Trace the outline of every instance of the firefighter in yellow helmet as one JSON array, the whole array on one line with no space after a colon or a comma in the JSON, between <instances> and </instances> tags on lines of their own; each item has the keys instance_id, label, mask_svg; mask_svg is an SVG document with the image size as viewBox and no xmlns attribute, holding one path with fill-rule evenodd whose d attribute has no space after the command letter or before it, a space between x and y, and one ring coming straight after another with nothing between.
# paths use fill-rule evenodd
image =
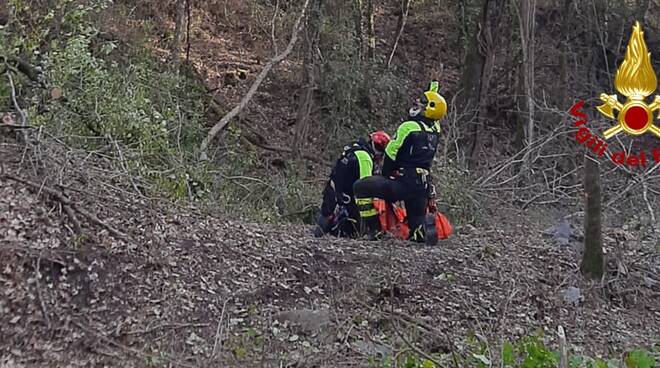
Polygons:
<instances>
[{"instance_id":1,"label":"firefighter in yellow helmet","mask_svg":"<svg viewBox=\"0 0 660 368\"><path fill-rule=\"evenodd\" d=\"M430 173L439 142L440 120L444 118L447 110L446 100L438 93L438 81L433 81L409 112L409 118L399 125L395 135L386 147L382 172L382 176L371 176L357 181L354 185L354 191L363 226L372 239L378 238L380 233L380 224L373 208L373 197L381 198L388 202L404 201L410 229L410 240L434 245L438 239L425 239L425 226L434 226L434 219L426 214L428 200L435 190L432 183Z\"/></svg>"}]
</instances>

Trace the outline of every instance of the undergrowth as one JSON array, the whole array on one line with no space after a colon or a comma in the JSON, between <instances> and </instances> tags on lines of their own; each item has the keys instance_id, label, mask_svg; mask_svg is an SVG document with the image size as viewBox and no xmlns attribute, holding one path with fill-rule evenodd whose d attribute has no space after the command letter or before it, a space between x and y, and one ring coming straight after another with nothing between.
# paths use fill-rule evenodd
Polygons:
<instances>
[{"instance_id":1,"label":"undergrowth","mask_svg":"<svg viewBox=\"0 0 660 368\"><path fill-rule=\"evenodd\" d=\"M489 345L473 336L468 336L465 349L459 353L423 357L416 353L410 352L403 354L388 354L378 357L369 357L369 368L391 368L395 367L416 368L439 368L429 357L435 361L451 366L482 368L498 367L509 368L552 368L559 367L560 361L560 354L558 350L554 350L544 344L541 333L526 336L515 341L506 341L502 343L497 353L491 353ZM660 350L657 346L649 350L642 348L630 350L619 359L596 357L567 353L568 368L655 368Z\"/></svg>"},{"instance_id":2,"label":"undergrowth","mask_svg":"<svg viewBox=\"0 0 660 368\"><path fill-rule=\"evenodd\" d=\"M145 45L136 44L131 47L118 47L118 42L102 37L96 21L111 2L103 0L79 2L59 0L52 9L35 9L31 2L12 0L13 20L1 33L0 53L4 58L19 57L40 68L42 85L38 87L21 74L16 72L17 92L27 113L30 125L45 128L48 133L71 148L82 148L90 152L114 157L128 175L143 178L147 188L140 188L144 194L159 196L164 195L174 199L204 197L205 170L196 165L194 152L200 141L208 98L202 85L192 77L170 65L159 63ZM7 106L5 89L0 92L0 102ZM56 34L53 24L59 24L60 32Z\"/></svg>"},{"instance_id":3,"label":"undergrowth","mask_svg":"<svg viewBox=\"0 0 660 368\"><path fill-rule=\"evenodd\" d=\"M213 177L209 198L214 205L220 207L223 212L252 221L272 223L287 222L314 223L316 211L320 203L321 192L317 183L310 179L293 164L277 170L267 161L263 159L251 145L243 143L240 138L241 130L231 125L224 140L226 144L215 160L217 169L209 172Z\"/></svg>"},{"instance_id":4,"label":"undergrowth","mask_svg":"<svg viewBox=\"0 0 660 368\"><path fill-rule=\"evenodd\" d=\"M206 113L210 98L201 82L183 67L157 60L144 37L133 37L128 45L108 36L101 29L100 20L107 10L121 14L123 7L108 0L56 0L51 8L38 7L38 1L10 0L11 20L0 32L0 55L4 61L17 57L41 70L39 84L12 68L17 98L28 116L28 123L73 149L82 149L93 155L112 159L123 176L139 179L124 183L128 189L147 196L166 197L176 201L203 200L217 206L224 212L260 222L292 222L313 223L329 168L325 172L305 170L303 161L275 170L250 146L241 142L240 132L229 127L223 140L226 146L212 166L198 164L197 150L209 120ZM384 60L368 61L353 54L354 46L341 39L354 26L350 16L351 7L335 7L329 4L321 28L321 46L324 51L319 82L321 118L319 124L328 158L335 159L344 145L377 129L384 129L392 134L406 113L408 105L405 81L394 73L380 70ZM476 222L476 202L467 195L468 175L455 167L443 167L436 170L438 198L445 206L453 223ZM13 110L8 83L0 85L0 111ZM147 29L132 29L133 34L148 33ZM329 21L342 19L338 24Z\"/></svg>"}]
</instances>

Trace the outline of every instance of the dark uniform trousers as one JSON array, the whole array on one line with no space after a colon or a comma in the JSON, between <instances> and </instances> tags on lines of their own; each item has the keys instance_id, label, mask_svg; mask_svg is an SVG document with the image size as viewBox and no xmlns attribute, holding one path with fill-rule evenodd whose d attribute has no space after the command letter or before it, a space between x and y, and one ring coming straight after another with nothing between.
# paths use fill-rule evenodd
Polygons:
<instances>
[{"instance_id":1,"label":"dark uniform trousers","mask_svg":"<svg viewBox=\"0 0 660 368\"><path fill-rule=\"evenodd\" d=\"M373 176L357 181L354 185L354 191L356 198L367 197L371 197L380 198L391 203L398 201L403 201L406 209L407 217L407 221L411 231L411 238L416 237L416 240L421 240L420 234L414 235L415 231L423 231L423 227L428 201L430 178L427 170L413 168L407 169L404 168L400 176L395 177Z\"/></svg>"}]
</instances>

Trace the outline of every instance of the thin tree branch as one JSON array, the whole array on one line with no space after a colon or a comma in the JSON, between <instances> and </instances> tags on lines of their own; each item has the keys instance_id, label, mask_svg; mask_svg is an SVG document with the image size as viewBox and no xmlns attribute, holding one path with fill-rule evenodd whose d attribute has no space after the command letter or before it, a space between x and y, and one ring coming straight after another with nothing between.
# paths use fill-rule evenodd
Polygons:
<instances>
[{"instance_id":1,"label":"thin tree branch","mask_svg":"<svg viewBox=\"0 0 660 368\"><path fill-rule=\"evenodd\" d=\"M25 112L21 108L17 101L15 88L12 77L10 72L8 71L6 74L9 80L11 97L13 103L16 109L19 113L21 118L21 128L25 128L27 125L27 116ZM22 130L23 138L25 144L28 141L27 136L27 132L24 130Z\"/></svg>"},{"instance_id":2,"label":"thin tree branch","mask_svg":"<svg viewBox=\"0 0 660 368\"><path fill-rule=\"evenodd\" d=\"M94 223L105 228L113 235L123 240L128 241L127 236L101 220L96 216L80 208L74 203L73 203L60 192L51 188L39 184L31 181L14 176L10 174L4 173L1 177L8 179L27 185L44 192L50 195L58 201L64 206L68 206ZM75 223L75 217L71 219Z\"/></svg>"},{"instance_id":3,"label":"thin tree branch","mask_svg":"<svg viewBox=\"0 0 660 368\"><path fill-rule=\"evenodd\" d=\"M403 33L407 20L409 10L410 0L403 0L401 24L400 26L394 43L389 57L387 63L386 68L389 69L400 39Z\"/></svg>"},{"instance_id":4,"label":"thin tree branch","mask_svg":"<svg viewBox=\"0 0 660 368\"><path fill-rule=\"evenodd\" d=\"M245 140L250 143L254 145L263 149L271 151L278 152L293 154L293 150L289 148L280 147L267 145L262 143L257 139L249 135L244 135ZM306 154L302 154L301 157L321 164L328 164L324 160L317 156Z\"/></svg>"},{"instance_id":5,"label":"thin tree branch","mask_svg":"<svg viewBox=\"0 0 660 368\"><path fill-rule=\"evenodd\" d=\"M212 359L216 356L217 352L217 348L219 343L221 344L223 328L223 322L227 304L231 298L232 297L227 297L227 298L224 302L222 307L220 319L217 326L215 339L214 346L212 351L211 358Z\"/></svg>"},{"instance_id":6,"label":"thin tree branch","mask_svg":"<svg viewBox=\"0 0 660 368\"><path fill-rule=\"evenodd\" d=\"M273 16L271 24L271 37L273 45L274 50L274 54L277 55L278 53L278 48L276 39L275 34L276 23L277 15L279 11L279 0L276 0L276 7Z\"/></svg>"},{"instance_id":7,"label":"thin tree branch","mask_svg":"<svg viewBox=\"0 0 660 368\"><path fill-rule=\"evenodd\" d=\"M208 146L213 139L229 122L233 118L239 114L244 109L255 93L266 76L275 65L282 61L291 53L296 42L299 34L303 26L302 21L306 13L310 0L306 0L303 6L299 16L294 26L292 36L286 48L282 53L277 55L266 64L246 94L238 104L217 123L212 127L207 136L203 141L200 148L200 160L204 161L208 160L207 152Z\"/></svg>"}]
</instances>

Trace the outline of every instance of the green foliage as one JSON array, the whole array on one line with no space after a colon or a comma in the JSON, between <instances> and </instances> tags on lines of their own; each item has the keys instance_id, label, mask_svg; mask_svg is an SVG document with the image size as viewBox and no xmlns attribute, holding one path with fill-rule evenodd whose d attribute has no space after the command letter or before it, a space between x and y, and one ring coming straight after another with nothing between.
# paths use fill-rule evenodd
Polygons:
<instances>
[{"instance_id":1,"label":"green foliage","mask_svg":"<svg viewBox=\"0 0 660 368\"><path fill-rule=\"evenodd\" d=\"M519 350L523 358L521 368L554 368L558 363L559 359L558 354L552 352L548 350L538 336L531 336L522 340L522 349Z\"/></svg>"},{"instance_id":2,"label":"green foliage","mask_svg":"<svg viewBox=\"0 0 660 368\"><path fill-rule=\"evenodd\" d=\"M450 354L435 355L433 359L445 366L456 366L454 359L458 359L458 366L468 368L489 368L493 367L514 368L556 368L559 364L560 357L558 352L547 347L543 341L543 333L540 329L536 334L529 335L512 342L506 341L501 345L500 355L492 354L492 348L483 338L471 333L466 337L464 348L461 353L456 355ZM390 368L394 367L417 368L430 368L435 366L432 362L405 350L405 354L397 353L380 357L374 356L369 358L369 368ZM616 368L624 366L615 360L607 360L578 355L568 355L569 368ZM656 361L652 352L641 349L635 349L627 354L624 359L626 368L650 368L655 367ZM394 361L396 356L396 365Z\"/></svg>"},{"instance_id":3,"label":"green foliage","mask_svg":"<svg viewBox=\"0 0 660 368\"><path fill-rule=\"evenodd\" d=\"M504 366L510 366L514 364L515 357L515 353L513 345L509 342L505 342L502 347L502 362Z\"/></svg>"},{"instance_id":4,"label":"green foliage","mask_svg":"<svg viewBox=\"0 0 660 368\"><path fill-rule=\"evenodd\" d=\"M633 351L629 353L625 360L627 368L651 368L655 367L656 362L654 357L647 352L639 349Z\"/></svg>"},{"instance_id":5,"label":"green foliage","mask_svg":"<svg viewBox=\"0 0 660 368\"><path fill-rule=\"evenodd\" d=\"M369 368L392 368L396 367L411 368L436 368L437 366L430 360L423 358L411 353L408 353L404 355L403 354L398 357L396 363L390 355L386 355L381 358L369 357Z\"/></svg>"},{"instance_id":6,"label":"green foliage","mask_svg":"<svg viewBox=\"0 0 660 368\"><path fill-rule=\"evenodd\" d=\"M519 340L514 343L506 342L502 345L502 353L501 358L503 367L518 368L542 368L557 367L559 360L559 353L546 347L541 339L541 334L535 334L537 335L527 336ZM612 368L621 366L614 360L604 360L600 358L595 358L574 355L568 357L569 367L574 368ZM625 363L627 368L650 368L655 366L655 359L650 353L644 350L638 349L626 354Z\"/></svg>"},{"instance_id":7,"label":"green foliage","mask_svg":"<svg viewBox=\"0 0 660 368\"><path fill-rule=\"evenodd\" d=\"M254 221L272 223L285 222L301 222L310 224L315 221L315 217L320 201L320 189L315 183L307 180L294 167L288 167L280 171L275 171L261 163L252 148L239 142L229 147L224 155L218 159L222 161L220 172L216 172L216 178L211 192L213 202L217 203L225 212Z\"/></svg>"},{"instance_id":8,"label":"green foliage","mask_svg":"<svg viewBox=\"0 0 660 368\"><path fill-rule=\"evenodd\" d=\"M237 360L243 360L260 353L263 348L264 342L264 336L252 327L245 327L241 334L230 335L226 344L229 349Z\"/></svg>"},{"instance_id":9,"label":"green foliage","mask_svg":"<svg viewBox=\"0 0 660 368\"><path fill-rule=\"evenodd\" d=\"M92 36L79 34L72 37L61 47L56 47L46 56L48 79L52 86L63 90L67 102L53 101L49 107L50 114L42 116L41 120L69 135L94 135L120 141L125 145L138 148L142 156L156 162L163 157L155 157L169 152L178 147L189 147L197 141L197 135L201 127L204 97L201 88L186 78L168 71L159 71L154 61L143 55L132 55L132 60L125 65L106 61L92 54ZM104 54L112 52L114 45L109 42L99 46Z\"/></svg>"},{"instance_id":10,"label":"green foliage","mask_svg":"<svg viewBox=\"0 0 660 368\"><path fill-rule=\"evenodd\" d=\"M47 89L26 88L22 98L30 101L28 113L31 124L46 127L51 133L60 137L71 147L95 150L110 148L130 174L145 179L156 194L164 194L174 199L204 197L208 178L204 169L195 164L195 151L200 142L208 98L202 85L193 78L160 65L146 47L124 48L120 50L115 42L101 39L95 20L110 2L106 0L91 0L83 1L59 0L43 17L34 17L31 2L12 0L17 21L12 24L13 29L24 32L0 33L4 41L0 52L6 56L22 54L28 61L40 64ZM63 14L60 33L51 37L49 21L59 12ZM62 98L50 98L53 90L62 91ZM0 104L6 97L6 91L0 88Z\"/></svg>"}]
</instances>

